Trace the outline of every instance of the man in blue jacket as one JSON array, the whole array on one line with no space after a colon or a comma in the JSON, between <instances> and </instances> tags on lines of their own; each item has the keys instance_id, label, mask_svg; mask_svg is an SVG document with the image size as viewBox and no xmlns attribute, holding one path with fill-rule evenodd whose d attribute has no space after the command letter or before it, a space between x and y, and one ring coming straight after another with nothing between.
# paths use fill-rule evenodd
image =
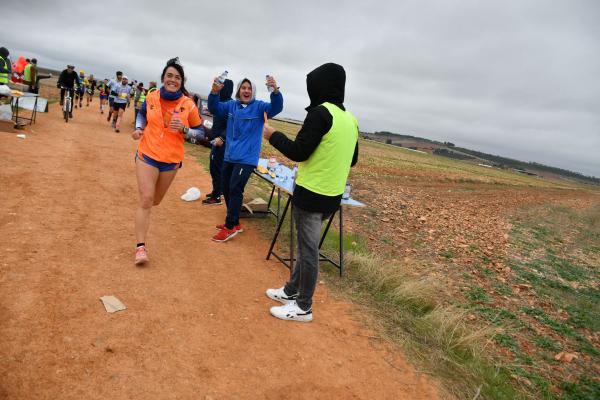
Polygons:
<instances>
[{"instance_id":1,"label":"man in blue jacket","mask_svg":"<svg viewBox=\"0 0 600 400\"><path fill-rule=\"evenodd\" d=\"M221 117L214 116L211 134L206 138L211 141L212 145L210 156L210 172L212 180L212 191L203 202L203 204L210 205L218 205L222 204L221 198L222 192L222 178L221 174L225 150L227 120L227 116ZM233 81L226 79L223 84L225 86L220 90L219 94L221 102L225 102L230 100L233 93Z\"/></svg>"},{"instance_id":2,"label":"man in blue jacket","mask_svg":"<svg viewBox=\"0 0 600 400\"><path fill-rule=\"evenodd\" d=\"M218 242L224 242L230 239L242 231L242 227L239 222L239 213L242 205L244 188L253 170L258 164L262 142L262 135L265 112L268 118L272 118L281 112L283 108L283 97L273 77L268 77L267 86L273 89L270 96L271 103L255 99L256 93L256 85L246 78L239 82L236 89L235 100L224 102L219 102L219 93L223 86L215 78L208 100L209 111L218 118L227 118L226 141L226 146L222 171L222 188L227 208L227 216L224 224L218 226L219 231L212 239Z\"/></svg>"}]
</instances>

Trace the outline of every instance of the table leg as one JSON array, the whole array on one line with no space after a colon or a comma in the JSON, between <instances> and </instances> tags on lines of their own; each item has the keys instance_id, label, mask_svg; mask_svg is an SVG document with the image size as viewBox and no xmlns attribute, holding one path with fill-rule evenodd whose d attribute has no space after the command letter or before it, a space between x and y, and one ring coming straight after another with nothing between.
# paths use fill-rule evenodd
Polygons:
<instances>
[{"instance_id":1,"label":"table leg","mask_svg":"<svg viewBox=\"0 0 600 400\"><path fill-rule=\"evenodd\" d=\"M280 216L280 212L281 196L281 192L279 188L277 188L277 196L278 200L277 211L277 220L279 221Z\"/></svg>"},{"instance_id":2,"label":"table leg","mask_svg":"<svg viewBox=\"0 0 600 400\"><path fill-rule=\"evenodd\" d=\"M272 213L274 214L271 210L271 205L275 190L275 186L273 185L269 200L267 207L267 210Z\"/></svg>"},{"instance_id":3,"label":"table leg","mask_svg":"<svg viewBox=\"0 0 600 400\"><path fill-rule=\"evenodd\" d=\"M276 231L271 243L268 254L266 259L269 260L272 253L273 253L273 249L279 234L286 214L289 206L291 202L291 195L288 199L284 208L282 217L278 222Z\"/></svg>"},{"instance_id":4,"label":"table leg","mask_svg":"<svg viewBox=\"0 0 600 400\"><path fill-rule=\"evenodd\" d=\"M343 221L343 208L340 204L339 211L339 236L340 240L339 243L339 248L340 254L339 252L340 268L340 277L341 277L343 273L343 269L344 245L343 232L344 234Z\"/></svg>"},{"instance_id":5,"label":"table leg","mask_svg":"<svg viewBox=\"0 0 600 400\"><path fill-rule=\"evenodd\" d=\"M290 280L291 278L293 273L294 265L294 213L294 208L293 201L291 202L290 225ZM290 198L291 200L291 195Z\"/></svg>"},{"instance_id":6,"label":"table leg","mask_svg":"<svg viewBox=\"0 0 600 400\"><path fill-rule=\"evenodd\" d=\"M31 122L35 123L37 114L37 108L38 96L35 97L35 98L33 114L33 121Z\"/></svg>"}]
</instances>

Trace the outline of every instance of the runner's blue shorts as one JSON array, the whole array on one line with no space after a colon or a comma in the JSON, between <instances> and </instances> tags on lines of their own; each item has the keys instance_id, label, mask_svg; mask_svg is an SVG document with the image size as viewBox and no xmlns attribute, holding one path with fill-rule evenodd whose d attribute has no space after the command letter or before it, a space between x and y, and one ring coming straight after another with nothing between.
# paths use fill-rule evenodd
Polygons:
<instances>
[{"instance_id":1,"label":"runner's blue shorts","mask_svg":"<svg viewBox=\"0 0 600 400\"><path fill-rule=\"evenodd\" d=\"M135 159L139 159L141 154L143 161L147 164L156 168L161 172L171 171L182 167L182 162L176 163L168 163L162 162L155 160L148 156L140 152L136 152Z\"/></svg>"}]
</instances>

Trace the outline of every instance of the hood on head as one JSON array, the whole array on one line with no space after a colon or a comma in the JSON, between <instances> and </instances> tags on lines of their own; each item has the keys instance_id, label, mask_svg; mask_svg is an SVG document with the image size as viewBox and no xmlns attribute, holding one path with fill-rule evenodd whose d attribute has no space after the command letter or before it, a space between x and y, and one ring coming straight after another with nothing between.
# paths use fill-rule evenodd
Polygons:
<instances>
[{"instance_id":1,"label":"hood on head","mask_svg":"<svg viewBox=\"0 0 600 400\"><path fill-rule=\"evenodd\" d=\"M344 102L345 85L346 77L344 68L340 65L333 63L325 63L307 74L306 84L307 82L307 90L310 100L310 105L305 109L308 110L325 102L341 104Z\"/></svg>"},{"instance_id":2,"label":"hood on head","mask_svg":"<svg viewBox=\"0 0 600 400\"><path fill-rule=\"evenodd\" d=\"M236 91L235 98L238 100L240 100L239 93L241 85L245 82L249 82L251 84L252 90L252 96L250 102L254 101L256 96L256 89L255 84L248 79L249 78L245 78L238 82L238 83L236 87Z\"/></svg>"},{"instance_id":3,"label":"hood on head","mask_svg":"<svg viewBox=\"0 0 600 400\"><path fill-rule=\"evenodd\" d=\"M226 79L223 84L224 85L220 92L219 91L220 97L220 101L224 101L231 100L231 97L233 93L233 81L229 79Z\"/></svg>"},{"instance_id":4,"label":"hood on head","mask_svg":"<svg viewBox=\"0 0 600 400\"><path fill-rule=\"evenodd\" d=\"M7 49L4 47L0 47L0 56L4 57L8 57L9 53L8 49Z\"/></svg>"}]
</instances>

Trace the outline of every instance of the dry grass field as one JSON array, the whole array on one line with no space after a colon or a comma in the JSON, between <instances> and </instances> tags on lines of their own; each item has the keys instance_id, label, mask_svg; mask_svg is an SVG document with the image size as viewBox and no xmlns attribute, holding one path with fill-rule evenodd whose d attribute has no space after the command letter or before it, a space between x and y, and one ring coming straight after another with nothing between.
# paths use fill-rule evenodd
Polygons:
<instances>
[{"instance_id":1,"label":"dry grass field","mask_svg":"<svg viewBox=\"0 0 600 400\"><path fill-rule=\"evenodd\" d=\"M566 181L527 176L504 170L488 168L361 139L359 162L350 175L353 197L367 204L364 209L351 208L346 211L346 253L349 261L346 275L340 280L335 271L324 265L324 279L340 295L365 308L365 323L375 326L380 335L376 340L389 340L402 347L424 371L443 381L449 396L461 399L483 398L488 399L538 398L549 399L600 399L600 327L598 320L600 307L600 188ZM280 121L271 121L274 127L293 138L300 126ZM265 143L262 156L274 155L286 165L294 164ZM335 254L336 233L332 232L326 243ZM254 192L265 196L269 193L254 180ZM204 162L206 150L198 148L198 158Z\"/></svg>"}]
</instances>

